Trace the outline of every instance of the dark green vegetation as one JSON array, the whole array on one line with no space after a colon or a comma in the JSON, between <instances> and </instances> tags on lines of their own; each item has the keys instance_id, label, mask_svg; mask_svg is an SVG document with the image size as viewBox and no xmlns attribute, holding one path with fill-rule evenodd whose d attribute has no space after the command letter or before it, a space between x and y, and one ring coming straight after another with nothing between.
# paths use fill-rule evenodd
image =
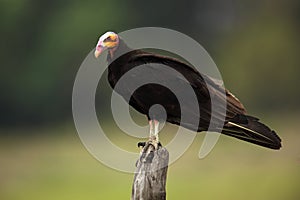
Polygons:
<instances>
[{"instance_id":1,"label":"dark green vegetation","mask_svg":"<svg viewBox=\"0 0 300 200\"><path fill-rule=\"evenodd\" d=\"M1 43L0 48L1 61L0 86L0 199L10 200L61 199L129 199L131 191L132 175L118 172L105 167L91 157L81 144L72 123L71 108L71 97L73 82L77 71L83 59L96 45L97 37L109 30L117 32L141 26L162 26L180 31L194 38L204 46L215 61L220 70L227 88L239 97L251 115L258 116L278 133L282 139L283 148L279 151L272 151L222 136L213 152L203 160L198 160L197 155L203 136L199 135L192 147L183 157L171 166L168 177L167 194L169 199L238 199L299 199L300 142L299 131L300 69L299 54L300 50L299 1L277 1L265 0L225 1L221 0L201 1L151 1L92 0L88 1L32 0L7 0L0 2ZM122 147L137 152L136 141L123 136L112 126L106 129L112 131L110 136ZM110 102L105 100L97 102L98 107L109 108ZM163 132L161 137L163 145L168 138ZM102 89L108 94L110 90L108 86ZM105 121L101 123L111 124Z\"/></svg>"},{"instance_id":2,"label":"dark green vegetation","mask_svg":"<svg viewBox=\"0 0 300 200\"><path fill-rule=\"evenodd\" d=\"M70 102L73 83L77 71L82 61L87 54L95 45L99 36L108 30L119 32L128 29L143 26L160 26L180 31L199 41L209 52L222 73L226 87L239 97L249 110L273 111L288 109L293 109L298 106L299 93L297 88L299 84L298 75L300 71L298 57L300 51L299 40L299 13L300 5L295 1L252 1L248 0L243 2L235 1L227 2L219 0L209 1L171 2L154 0L149 2L133 1L100 1L92 0L87 3L79 1L41 0L12 0L0 2L1 43L0 50L1 60L0 89L1 93L0 104L1 113L0 118L0 125L31 125L55 123L70 118L71 114L71 106ZM107 106L109 102L99 102ZM180 14L173 11L180 10Z\"/></svg>"}]
</instances>

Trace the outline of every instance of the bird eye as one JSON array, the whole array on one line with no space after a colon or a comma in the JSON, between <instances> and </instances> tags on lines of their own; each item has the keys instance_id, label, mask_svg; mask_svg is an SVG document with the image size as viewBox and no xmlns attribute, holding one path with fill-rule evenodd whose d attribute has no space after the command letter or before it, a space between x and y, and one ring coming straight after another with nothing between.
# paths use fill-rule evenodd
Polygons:
<instances>
[{"instance_id":1,"label":"bird eye","mask_svg":"<svg viewBox=\"0 0 300 200\"><path fill-rule=\"evenodd\" d=\"M105 39L104 38L104 42L106 42L111 41L111 37L110 36Z\"/></svg>"}]
</instances>

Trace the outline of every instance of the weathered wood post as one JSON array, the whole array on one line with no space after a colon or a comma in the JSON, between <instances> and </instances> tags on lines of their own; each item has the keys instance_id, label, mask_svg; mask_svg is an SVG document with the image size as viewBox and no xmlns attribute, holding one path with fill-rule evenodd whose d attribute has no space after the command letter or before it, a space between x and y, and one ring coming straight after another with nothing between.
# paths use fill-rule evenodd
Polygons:
<instances>
[{"instance_id":1,"label":"weathered wood post","mask_svg":"<svg viewBox=\"0 0 300 200\"><path fill-rule=\"evenodd\" d=\"M136 164L137 168L134 177L131 200L166 200L166 183L167 173L169 158L169 154L166 148L158 145L158 149L154 149L152 145L146 145L141 152L142 152Z\"/></svg>"}]
</instances>

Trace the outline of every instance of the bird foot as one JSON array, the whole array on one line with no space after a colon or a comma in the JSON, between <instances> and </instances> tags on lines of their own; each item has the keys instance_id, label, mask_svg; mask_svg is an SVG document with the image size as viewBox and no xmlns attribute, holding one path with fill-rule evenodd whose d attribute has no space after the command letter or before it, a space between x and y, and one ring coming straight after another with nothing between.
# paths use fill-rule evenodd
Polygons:
<instances>
[{"instance_id":1,"label":"bird foot","mask_svg":"<svg viewBox=\"0 0 300 200\"><path fill-rule=\"evenodd\" d=\"M140 147L145 147L146 143L147 142L138 142L137 146Z\"/></svg>"},{"instance_id":2,"label":"bird foot","mask_svg":"<svg viewBox=\"0 0 300 200\"><path fill-rule=\"evenodd\" d=\"M155 143L158 145L154 145L153 142L154 141L150 141L150 140L146 142L138 142L137 146L140 147L144 148L149 145L151 144L155 147L156 146L155 150L156 149L159 149L157 148L162 146L161 143L162 142L157 141L159 142L155 141Z\"/></svg>"},{"instance_id":3,"label":"bird foot","mask_svg":"<svg viewBox=\"0 0 300 200\"><path fill-rule=\"evenodd\" d=\"M142 147L141 150L140 162L142 162L151 163L154 156L154 151L158 150L160 146L161 147L162 146L160 142L156 140L149 140L146 142L138 142L138 147Z\"/></svg>"}]
</instances>

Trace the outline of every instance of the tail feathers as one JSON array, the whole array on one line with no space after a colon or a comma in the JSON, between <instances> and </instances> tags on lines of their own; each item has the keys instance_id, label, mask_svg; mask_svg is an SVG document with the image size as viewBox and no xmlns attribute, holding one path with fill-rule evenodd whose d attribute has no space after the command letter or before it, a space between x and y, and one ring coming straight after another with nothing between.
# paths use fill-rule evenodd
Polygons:
<instances>
[{"instance_id":1,"label":"tail feathers","mask_svg":"<svg viewBox=\"0 0 300 200\"><path fill-rule=\"evenodd\" d=\"M235 118L230 121L227 122L224 127L222 131L223 134L240 139L245 141L265 147L273 149L280 149L281 145L281 140L277 134L275 132L265 125L258 121L258 119L254 117L243 115L237 115Z\"/></svg>"}]
</instances>

